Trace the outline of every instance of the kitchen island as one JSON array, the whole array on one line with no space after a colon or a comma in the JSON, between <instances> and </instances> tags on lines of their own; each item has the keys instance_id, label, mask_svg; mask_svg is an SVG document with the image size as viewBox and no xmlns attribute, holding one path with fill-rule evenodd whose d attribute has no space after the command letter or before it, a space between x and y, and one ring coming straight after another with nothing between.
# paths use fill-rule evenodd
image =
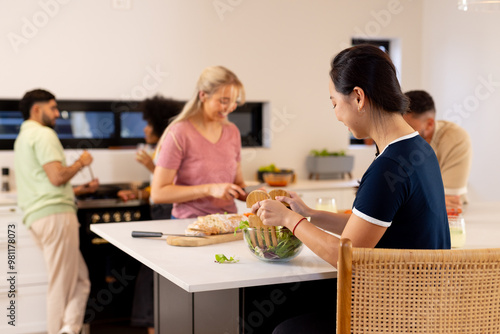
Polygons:
<instances>
[{"instance_id":1,"label":"kitchen island","mask_svg":"<svg viewBox=\"0 0 500 334\"><path fill-rule=\"evenodd\" d=\"M156 314L158 333L239 333L241 293L243 288L250 287L273 285L277 287L267 299L258 301L269 311L269 303L279 304L287 294L286 290L295 289L285 284L315 281L336 278L336 270L305 247L296 258L287 263L266 263L255 258L247 248L246 243L242 240L200 247L178 247L167 245L165 238L131 238L131 232L135 230L150 231L160 231L164 233L182 233L192 219L178 219L128 223L102 224L91 225L91 230L152 269L156 272L156 293L158 300L154 303L157 307ZM228 257L233 256L240 261L236 263L220 264L215 262L215 254L222 254ZM247 324L247 329L258 327L259 319L255 318L253 324ZM331 289L333 293L336 288L333 282Z\"/></svg>"},{"instance_id":2,"label":"kitchen island","mask_svg":"<svg viewBox=\"0 0 500 334\"><path fill-rule=\"evenodd\" d=\"M240 331L240 319L241 289L258 286L276 286L267 300L260 302L269 310L273 303L277 304L285 292L285 284L326 280L336 278L336 269L318 257L305 247L299 256L287 263L265 263L253 257L243 241L237 241L200 247L177 247L168 245L164 238L150 239L138 239L130 237L133 230L158 231L165 233L183 233L185 227L193 220L166 220L130 223L92 224L91 230L152 269L156 272L156 314L158 333L236 333ZM468 204L464 210L467 231L466 248L493 248L500 247L500 217L495 213L500 205L497 201ZM233 264L219 264L214 262L216 254L220 253L238 258L240 262ZM258 327L244 327L250 333ZM257 326L259 318L254 318Z\"/></svg>"}]
</instances>

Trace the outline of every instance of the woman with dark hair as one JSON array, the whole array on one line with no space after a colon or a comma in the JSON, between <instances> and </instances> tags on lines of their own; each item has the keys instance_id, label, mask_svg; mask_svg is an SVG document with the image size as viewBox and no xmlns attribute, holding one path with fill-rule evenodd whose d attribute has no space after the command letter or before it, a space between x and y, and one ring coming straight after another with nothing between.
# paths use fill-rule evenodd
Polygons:
<instances>
[{"instance_id":1,"label":"woman with dark hair","mask_svg":"<svg viewBox=\"0 0 500 334\"><path fill-rule=\"evenodd\" d=\"M258 215L264 224L286 226L314 252L333 266L337 266L339 247L339 238L322 230L326 230L350 239L354 247L377 248L450 249L450 236L442 181L439 166L432 148L406 122L403 117L408 108L408 100L402 92L396 76L396 70L388 55L374 46L361 45L341 51L332 61L329 82L330 98L338 120L345 124L356 138L373 138L380 152L362 177L352 209L352 214L338 214L311 209L294 193L291 198L281 197L256 203L252 208L252 212ZM307 323L325 327L330 332L335 327L330 317L317 317L306 322L305 331L309 333ZM279 326L274 333L302 333L294 320ZM279 201L287 202L293 210L288 210ZM315 326L315 333L324 333Z\"/></svg>"},{"instance_id":2,"label":"woman with dark hair","mask_svg":"<svg viewBox=\"0 0 500 334\"><path fill-rule=\"evenodd\" d=\"M143 119L148 123L144 128L145 140L146 144L153 145L157 145L162 134L168 125L170 120L174 117L182 110L184 103L157 95L141 102L139 108L143 114ZM154 333L153 278L153 271L145 265L141 265L136 282L131 318L132 326L147 327L148 333ZM171 219L172 204L155 204L150 200L151 212L152 219ZM150 199L150 190L150 186L144 189L130 190L122 190L117 194L125 201L129 199L138 198ZM151 156L144 150L139 150L136 156L136 160L143 165L150 171L152 177L155 167L155 155Z\"/></svg>"},{"instance_id":3,"label":"woman with dark hair","mask_svg":"<svg viewBox=\"0 0 500 334\"><path fill-rule=\"evenodd\" d=\"M157 95L154 97L144 100L139 107L143 114L143 118L147 123L144 129L146 145L147 144L155 146L158 142L162 134L167 127L170 121L182 110L184 103ZM153 174L155 165L152 157L144 150L139 150L136 159L141 163Z\"/></svg>"},{"instance_id":4,"label":"woman with dark hair","mask_svg":"<svg viewBox=\"0 0 500 334\"><path fill-rule=\"evenodd\" d=\"M157 95L140 102L139 109L143 114L143 118L147 123L143 130L146 144L156 146L163 132L167 127L171 119L176 116L182 110L184 103ZM170 219L172 204L155 204L150 201L151 207L151 215L153 219ZM122 190L118 192L118 196L125 201L137 198L150 199L150 186L144 189L128 190ZM154 172L155 166L155 153L152 157L143 149L137 151L136 160L147 168L151 173L151 177Z\"/></svg>"}]
</instances>

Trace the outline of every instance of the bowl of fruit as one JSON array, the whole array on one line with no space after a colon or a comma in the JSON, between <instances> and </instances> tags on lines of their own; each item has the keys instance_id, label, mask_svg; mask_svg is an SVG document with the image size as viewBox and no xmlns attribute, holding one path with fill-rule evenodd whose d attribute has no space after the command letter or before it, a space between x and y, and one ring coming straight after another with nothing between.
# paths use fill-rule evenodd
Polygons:
<instances>
[{"instance_id":1,"label":"bowl of fruit","mask_svg":"<svg viewBox=\"0 0 500 334\"><path fill-rule=\"evenodd\" d=\"M276 187L284 187L288 185L291 181L293 177L293 172L289 171L283 171L279 172L267 172L263 173L263 179L269 186Z\"/></svg>"},{"instance_id":2,"label":"bowl of fruit","mask_svg":"<svg viewBox=\"0 0 500 334\"><path fill-rule=\"evenodd\" d=\"M270 186L283 187L294 181L294 171L290 169L277 168L274 164L271 164L267 166L260 167L258 171L258 180L262 182L266 182Z\"/></svg>"}]
</instances>

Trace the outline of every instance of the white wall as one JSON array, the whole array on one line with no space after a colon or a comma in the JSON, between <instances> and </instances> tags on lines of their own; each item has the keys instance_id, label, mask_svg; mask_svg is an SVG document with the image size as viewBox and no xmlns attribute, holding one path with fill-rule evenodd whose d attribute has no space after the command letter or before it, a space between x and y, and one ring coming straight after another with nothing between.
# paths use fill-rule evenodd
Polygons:
<instances>
[{"instance_id":1,"label":"white wall","mask_svg":"<svg viewBox=\"0 0 500 334\"><path fill-rule=\"evenodd\" d=\"M473 159L469 185L469 190L473 199L490 200L500 200L500 179L497 174L500 164L500 149L497 144L500 140L500 68L499 64L500 54L500 45L497 40L500 29L500 12L489 13L461 12L456 9L456 1L440 1L426 0L424 6L422 64L422 88L428 90L433 96L436 104L438 117L456 122L465 128L471 136L473 151Z\"/></svg>"},{"instance_id":2,"label":"white wall","mask_svg":"<svg viewBox=\"0 0 500 334\"><path fill-rule=\"evenodd\" d=\"M350 37L400 38L402 50L402 84L405 89L421 87L421 50L422 2L407 0L315 0L246 0L192 0L188 1L132 0L131 10L112 10L110 0L68 1L64 4L51 0L33 1L2 1L0 13L1 31L0 47L2 51L0 98L19 98L25 91L38 87L49 89L59 98L141 99L158 92L178 99L188 99L193 92L195 82L204 66L220 64L232 69L245 84L249 100L270 101L272 110L270 134L272 142L270 149L245 149L242 163L245 177L250 180L259 166L274 163L281 167L294 168L302 178L306 178L305 157L311 149L348 149L348 134L346 128L336 120L329 100L328 83L329 62L334 54L350 44ZM110 176L100 182L115 181L114 177L144 178L144 174L128 168L121 153L111 151L101 155L120 156L116 165L96 161L97 174ZM373 157L373 149L356 151L355 176L359 178ZM9 39L13 33L23 37L23 26L26 40L15 49ZM26 28L35 20L40 26L36 32ZM54 14L44 23L44 7ZM4 153L0 153L1 165L9 157ZM225 6L226 12L217 11L214 5ZM129 161L134 161L131 150ZM153 78L151 71L158 72Z\"/></svg>"}]
</instances>

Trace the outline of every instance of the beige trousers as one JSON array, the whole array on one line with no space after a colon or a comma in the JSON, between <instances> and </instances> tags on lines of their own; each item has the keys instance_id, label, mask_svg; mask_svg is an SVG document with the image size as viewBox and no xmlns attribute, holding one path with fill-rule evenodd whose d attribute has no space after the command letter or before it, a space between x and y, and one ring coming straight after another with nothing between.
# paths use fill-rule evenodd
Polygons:
<instances>
[{"instance_id":1,"label":"beige trousers","mask_svg":"<svg viewBox=\"0 0 500 334\"><path fill-rule=\"evenodd\" d=\"M47 314L47 330L49 334L57 334L63 326L68 326L77 334L82 326L88 297L90 290L90 282L88 276L88 270L79 248L79 224L75 213L59 213L36 220L31 226L31 230L36 239L40 242L48 273Z\"/></svg>"}]
</instances>

